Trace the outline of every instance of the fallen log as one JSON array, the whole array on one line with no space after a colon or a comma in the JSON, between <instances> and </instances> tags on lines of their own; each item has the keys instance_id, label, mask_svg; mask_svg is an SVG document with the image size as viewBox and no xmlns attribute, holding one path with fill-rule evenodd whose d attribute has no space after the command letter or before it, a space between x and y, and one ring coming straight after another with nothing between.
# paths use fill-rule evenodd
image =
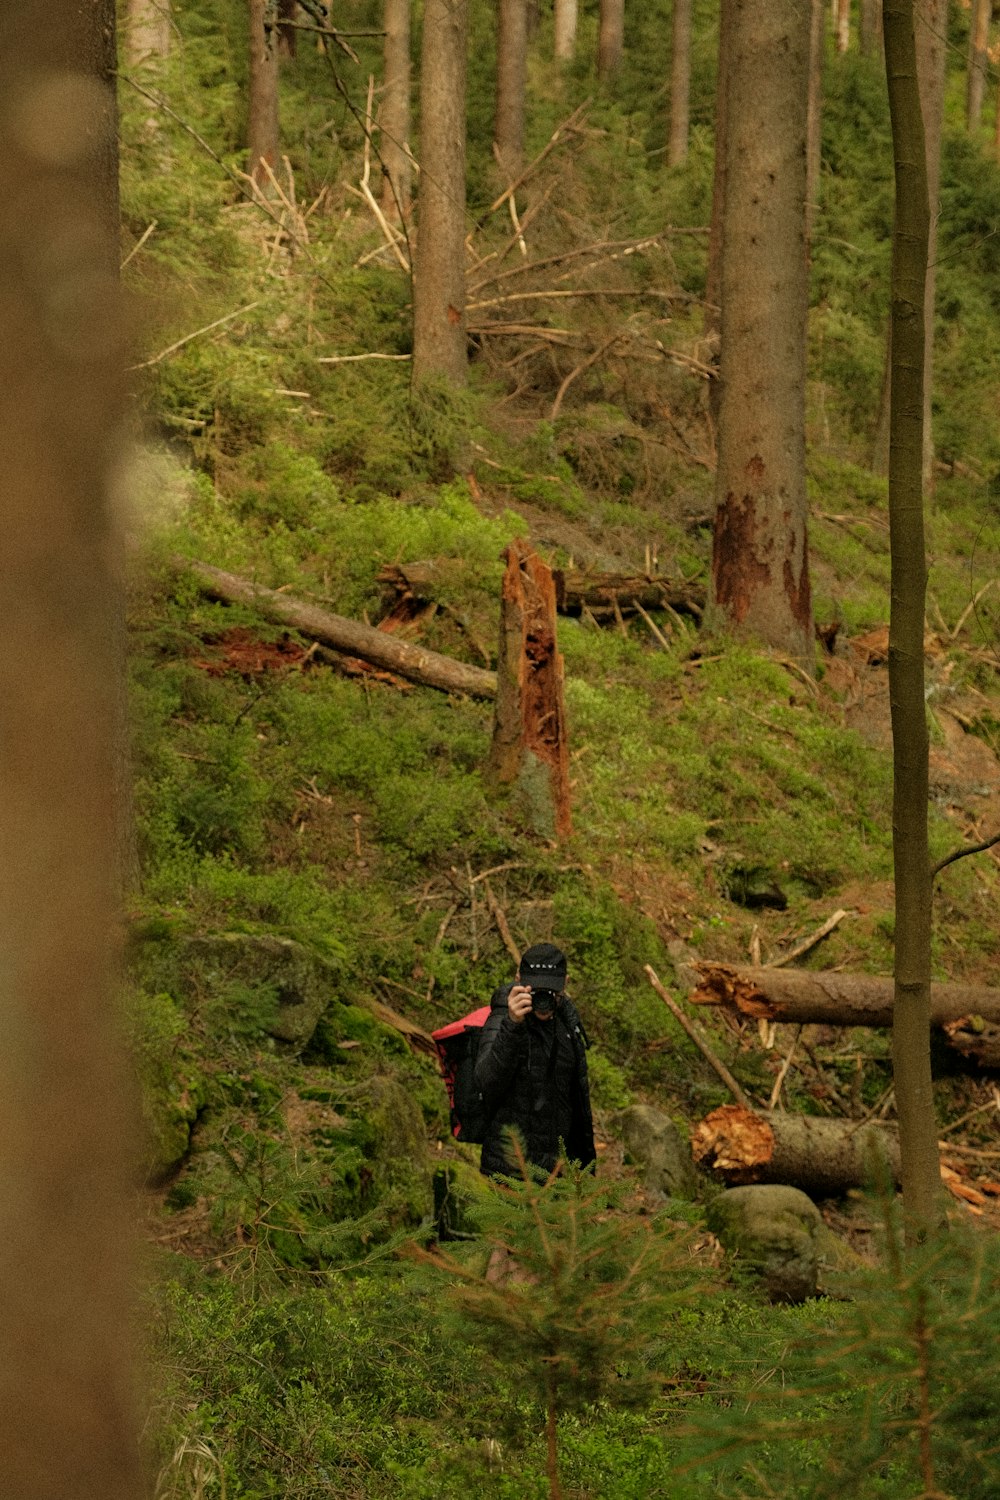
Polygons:
<instances>
[{"instance_id":1,"label":"fallen log","mask_svg":"<svg viewBox=\"0 0 1000 1500\"><path fill-rule=\"evenodd\" d=\"M682 582L645 574L633 575L568 569L553 571L557 611L569 615L580 615L585 607L597 618L616 618L615 607L623 614L639 612L640 607L645 610L667 608L700 621L705 605L705 589Z\"/></svg>"},{"instance_id":2,"label":"fallen log","mask_svg":"<svg viewBox=\"0 0 1000 1500\"><path fill-rule=\"evenodd\" d=\"M689 998L695 1004L720 1006L741 1017L774 1022L891 1029L894 987L892 978L755 966L735 966L702 961L692 965L698 981ZM982 1067L1000 1067L1000 989L956 983L933 983L931 989L931 1023L950 1050Z\"/></svg>"},{"instance_id":3,"label":"fallen log","mask_svg":"<svg viewBox=\"0 0 1000 1500\"><path fill-rule=\"evenodd\" d=\"M209 598L251 606L266 618L289 627L341 653L364 660L407 679L445 692L492 700L496 694L496 674L398 639L392 634L324 610L197 561L178 557L173 560L178 570L190 574Z\"/></svg>"},{"instance_id":4,"label":"fallen log","mask_svg":"<svg viewBox=\"0 0 1000 1500\"><path fill-rule=\"evenodd\" d=\"M705 599L704 589L694 585L646 574L631 574L572 569L553 569L557 613L578 617L585 608L597 619L615 620L615 603L622 615L666 608L701 621ZM468 564L456 559L441 558L432 560L387 564L379 572L377 581L398 595L430 600L468 573Z\"/></svg>"},{"instance_id":5,"label":"fallen log","mask_svg":"<svg viewBox=\"0 0 1000 1500\"><path fill-rule=\"evenodd\" d=\"M692 1135L692 1155L698 1164L728 1184L781 1183L799 1187L818 1196L836 1196L864 1186L882 1174L899 1183L899 1148L897 1131L888 1125L781 1113L761 1113L728 1104L713 1111L698 1124Z\"/></svg>"}]
</instances>

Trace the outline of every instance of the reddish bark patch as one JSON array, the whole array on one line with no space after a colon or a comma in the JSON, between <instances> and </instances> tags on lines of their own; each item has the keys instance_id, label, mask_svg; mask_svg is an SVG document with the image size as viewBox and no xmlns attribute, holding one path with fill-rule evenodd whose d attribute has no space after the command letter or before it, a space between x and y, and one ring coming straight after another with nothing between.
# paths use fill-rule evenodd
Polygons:
<instances>
[{"instance_id":1,"label":"reddish bark patch","mask_svg":"<svg viewBox=\"0 0 1000 1500\"><path fill-rule=\"evenodd\" d=\"M792 616L808 637L812 627L811 586L806 548L803 544L803 555L797 583L793 571L791 555L786 557L784 565L784 587Z\"/></svg>"},{"instance_id":2,"label":"reddish bark patch","mask_svg":"<svg viewBox=\"0 0 1000 1500\"><path fill-rule=\"evenodd\" d=\"M307 657L306 649L286 635L276 642L263 642L245 627L234 627L206 643L216 649L212 656L194 660L193 664L214 677L233 673L246 677L255 677L267 672L301 665Z\"/></svg>"},{"instance_id":3,"label":"reddish bark patch","mask_svg":"<svg viewBox=\"0 0 1000 1500\"><path fill-rule=\"evenodd\" d=\"M740 499L729 491L724 502L717 508L714 524L712 567L714 595L716 601L736 626L743 623L757 594L771 584L770 568L757 557L756 547L758 526L755 499L748 493ZM748 465L760 464L763 472L763 462L756 456Z\"/></svg>"}]
</instances>

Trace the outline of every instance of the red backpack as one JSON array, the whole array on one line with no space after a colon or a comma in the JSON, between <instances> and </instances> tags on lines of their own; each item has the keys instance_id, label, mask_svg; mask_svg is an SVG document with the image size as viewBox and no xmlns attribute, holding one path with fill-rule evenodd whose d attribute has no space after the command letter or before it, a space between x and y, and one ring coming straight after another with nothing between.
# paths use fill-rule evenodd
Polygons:
<instances>
[{"instance_id":1,"label":"red backpack","mask_svg":"<svg viewBox=\"0 0 1000 1500\"><path fill-rule=\"evenodd\" d=\"M491 1011L491 1006L485 1006L433 1032L432 1036L438 1051L439 1063L449 1099L451 1133L456 1140L479 1144L483 1141L489 1118L482 1096L475 1085L474 1070L483 1027Z\"/></svg>"}]
</instances>

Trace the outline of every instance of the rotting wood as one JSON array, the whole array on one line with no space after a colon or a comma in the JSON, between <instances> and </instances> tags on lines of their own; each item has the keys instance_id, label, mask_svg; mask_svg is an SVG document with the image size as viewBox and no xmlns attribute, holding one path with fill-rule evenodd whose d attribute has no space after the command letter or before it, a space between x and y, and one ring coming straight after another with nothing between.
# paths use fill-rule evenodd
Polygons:
<instances>
[{"instance_id":1,"label":"rotting wood","mask_svg":"<svg viewBox=\"0 0 1000 1500\"><path fill-rule=\"evenodd\" d=\"M568 744L563 686L563 662L556 643L555 594L551 570L526 543L517 538L505 550L506 567L501 593L501 616L494 726L489 761L490 773L501 786L522 783L531 820L537 830L563 839L572 832L569 792Z\"/></svg>"},{"instance_id":2,"label":"rotting wood","mask_svg":"<svg viewBox=\"0 0 1000 1500\"><path fill-rule=\"evenodd\" d=\"M339 652L361 659L417 683L451 693L486 699L496 697L496 674L492 672L400 640L384 631L327 611L197 561L178 557L173 560L177 571L193 576L202 592L213 599L250 606L266 618L289 627Z\"/></svg>"},{"instance_id":3,"label":"rotting wood","mask_svg":"<svg viewBox=\"0 0 1000 1500\"><path fill-rule=\"evenodd\" d=\"M888 1172L897 1183L900 1175L898 1137L893 1127L836 1119L752 1111L737 1105L727 1105L713 1111L696 1126L692 1136L692 1153L697 1164L729 1184L784 1183L821 1195L838 1195L864 1186L881 1173Z\"/></svg>"},{"instance_id":4,"label":"rotting wood","mask_svg":"<svg viewBox=\"0 0 1000 1500\"><path fill-rule=\"evenodd\" d=\"M849 1027L892 1028L894 981L889 977L731 965L703 961L693 964L698 983L689 998L693 1004L720 1006L739 1016L782 1023L817 1024ZM951 1050L981 1067L1000 1067L1000 989L955 983L934 983L931 989L931 1023Z\"/></svg>"}]
</instances>

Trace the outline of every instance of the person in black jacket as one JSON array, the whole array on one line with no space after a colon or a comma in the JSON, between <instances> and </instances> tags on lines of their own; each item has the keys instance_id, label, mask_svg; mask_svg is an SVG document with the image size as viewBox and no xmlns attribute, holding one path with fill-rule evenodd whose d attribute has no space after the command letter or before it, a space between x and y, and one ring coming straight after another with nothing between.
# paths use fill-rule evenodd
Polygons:
<instances>
[{"instance_id":1,"label":"person in black jacket","mask_svg":"<svg viewBox=\"0 0 1000 1500\"><path fill-rule=\"evenodd\" d=\"M498 987L491 999L491 1012L482 1031L475 1068L475 1082L490 1118L484 1137L480 1168L485 1175L509 1175L518 1169L511 1159L506 1131L513 1125L520 1133L529 1163L546 1173L552 1171L563 1152L586 1167L596 1160L586 1061L586 1039L576 1009L565 993L567 965L565 955L551 943L533 945L523 953L515 983Z\"/></svg>"}]
</instances>

